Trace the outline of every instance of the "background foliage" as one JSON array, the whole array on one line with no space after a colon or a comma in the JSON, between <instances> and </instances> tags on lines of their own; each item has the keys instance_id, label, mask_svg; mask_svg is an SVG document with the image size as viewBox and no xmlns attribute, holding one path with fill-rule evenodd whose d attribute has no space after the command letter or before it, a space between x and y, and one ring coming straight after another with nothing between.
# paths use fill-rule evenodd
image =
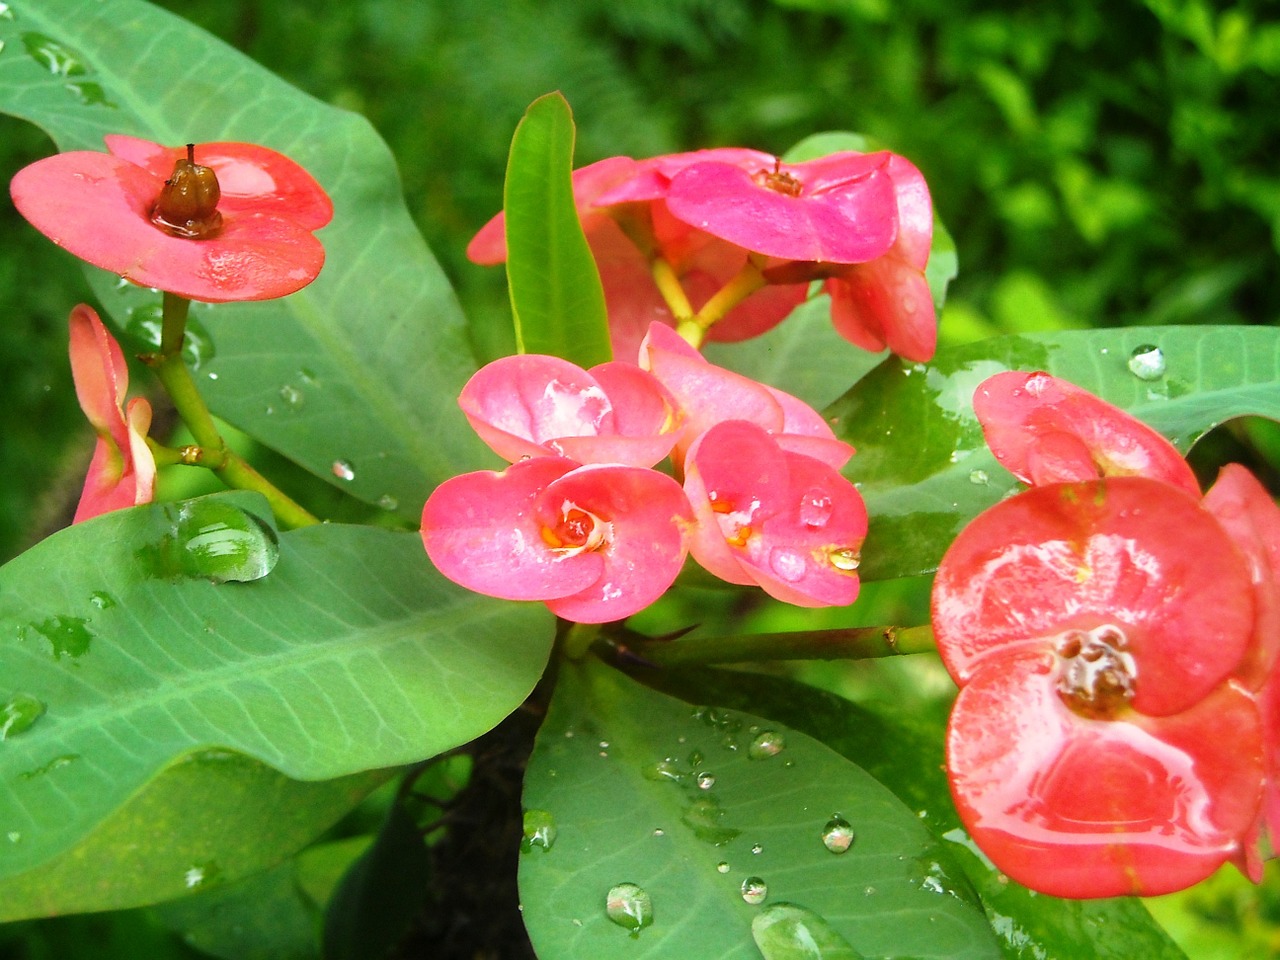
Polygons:
<instances>
[{"instance_id":1,"label":"background foliage","mask_svg":"<svg viewBox=\"0 0 1280 960\"><path fill-rule=\"evenodd\" d=\"M942 323L943 341L954 345L991 334L1150 324L1274 323L1280 311L1276 274L1280 235L1280 115L1280 24L1266 22L1267 4L1172 0L1051 4L926 0L643 0L633 2L496 0L465 4L403 0L317 0L304 6L245 0L168 0L159 4L197 23L322 100L365 114L393 148L414 217L471 315L507 311L502 271L473 267L461 255L468 236L499 208L510 134L531 100L555 88L565 92L578 124L577 162L733 143L779 152L819 129L859 129L912 158L924 171L962 259ZM0 205L0 304L0 399L6 412L0 466L0 555L5 560L61 522L81 476L90 436L74 403L65 356L65 317L82 279L78 266L28 228L7 203ZM1242 957L1275 949L1276 878L1256 893L1225 876L1157 910L1197 957L1211 957L1216 930L1229 929ZM157 913L2 928L0 956L191 956L190 950L160 929ZM806 677L857 696L892 698L895 669L818 667ZM52 148L35 128L0 117L0 172L4 177ZM288 916L305 926L332 884L318 855L278 889L319 891L310 899L288 898ZM867 598L884 606L886 620L921 620L918 585ZM1219 446L1276 444L1260 421L1216 437ZM753 614L756 629L780 628L777 609L765 604ZM477 344L481 353L504 353L506 343Z\"/></svg>"}]
</instances>

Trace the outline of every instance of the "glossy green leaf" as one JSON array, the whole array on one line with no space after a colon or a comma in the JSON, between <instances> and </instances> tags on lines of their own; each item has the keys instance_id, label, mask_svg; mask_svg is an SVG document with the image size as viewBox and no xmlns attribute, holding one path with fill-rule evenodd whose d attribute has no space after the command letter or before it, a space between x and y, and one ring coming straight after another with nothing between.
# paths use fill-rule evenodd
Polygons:
<instances>
[{"instance_id":1,"label":"glossy green leaf","mask_svg":"<svg viewBox=\"0 0 1280 960\"><path fill-rule=\"evenodd\" d=\"M1197 438L1226 419L1253 414L1280 420L1280 330L1271 327L1156 327L1046 333L998 338L940 351L929 364L910 364L891 357L825 412L835 420L837 434L854 445L858 452L843 472L858 484L872 517L860 573L871 580L933 571L947 546L968 521L1019 485L988 453L972 407L973 392L986 377L1005 370L1045 370L1088 389L1156 428L1185 452ZM1152 344L1162 351L1165 373L1153 379L1141 379L1128 366L1134 351Z\"/></svg>"},{"instance_id":2,"label":"glossy green leaf","mask_svg":"<svg viewBox=\"0 0 1280 960\"><path fill-rule=\"evenodd\" d=\"M191 141L240 140L264 144L292 156L312 173L335 201L334 221L318 233L326 248L327 262L318 280L293 296L270 302L193 305L192 316L210 337L197 378L213 412L337 486L416 522L430 488L445 478L473 467L483 450L456 410L454 399L475 365L462 316L452 291L413 224L402 199L395 163L386 146L364 118L311 98L186 22L137 0L10 0L0 26L4 55L0 77L0 110L42 126L62 150L104 150L103 134L127 133L170 145ZM119 328L153 311L159 296L87 267L95 292Z\"/></svg>"},{"instance_id":3,"label":"glossy green leaf","mask_svg":"<svg viewBox=\"0 0 1280 960\"><path fill-rule=\"evenodd\" d=\"M715 670L646 672L663 690L693 701L752 711L815 737L835 752L855 762L895 793L943 844L980 897L1007 960L1134 960L1187 960L1138 899L1068 900L1036 894L1000 874L978 850L959 823L944 772L944 720L939 714L874 712L827 692L779 677Z\"/></svg>"},{"instance_id":4,"label":"glossy green leaf","mask_svg":"<svg viewBox=\"0 0 1280 960\"><path fill-rule=\"evenodd\" d=\"M0 746L0 839L0 877L18 877L77 847L165 766L190 753L211 748L243 753L294 779L317 780L412 762L464 743L490 728L524 699L542 672L551 645L551 618L540 605L519 605L481 598L442 579L428 563L418 534L336 525L313 526L280 535L278 560L269 574L250 583L217 583L155 565L152 558L172 533L172 503L110 513L59 532L0 569L0 704L18 703ZM255 494L213 497L266 516L265 502ZM203 801L188 805L178 823L198 831ZM0 909L22 916L36 907L12 897L0 899ZM148 899L170 895L167 873ZM77 885L68 884L57 895L73 898Z\"/></svg>"},{"instance_id":5,"label":"glossy green leaf","mask_svg":"<svg viewBox=\"0 0 1280 960\"><path fill-rule=\"evenodd\" d=\"M524 919L538 955L560 960L707 956L757 960L751 924L766 905L787 901L815 912L850 946L864 955L957 959L1000 956L999 947L965 882L948 873L946 856L915 814L857 766L800 732L744 713L701 710L649 689L595 661L564 665L526 776L524 806L555 827L546 843L529 843L519 865ZM832 832L839 817L855 834L842 853Z\"/></svg>"},{"instance_id":6,"label":"glossy green leaf","mask_svg":"<svg viewBox=\"0 0 1280 960\"><path fill-rule=\"evenodd\" d=\"M575 132L571 110L561 94L552 92L533 102L517 127L511 146L504 191L508 280L519 352L557 355L585 368L611 359L603 288L575 207L571 177Z\"/></svg>"}]
</instances>

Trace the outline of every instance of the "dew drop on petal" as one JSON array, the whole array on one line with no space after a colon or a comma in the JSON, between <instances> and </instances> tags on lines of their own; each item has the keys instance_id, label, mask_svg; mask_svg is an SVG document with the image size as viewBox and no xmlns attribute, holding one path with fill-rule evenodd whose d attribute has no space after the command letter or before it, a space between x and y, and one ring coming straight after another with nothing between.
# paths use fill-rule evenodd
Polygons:
<instances>
[{"instance_id":1,"label":"dew drop on petal","mask_svg":"<svg viewBox=\"0 0 1280 960\"><path fill-rule=\"evenodd\" d=\"M828 558L832 567L840 571L849 572L856 571L860 565L860 551L850 548L839 548L830 551Z\"/></svg>"},{"instance_id":2,"label":"dew drop on petal","mask_svg":"<svg viewBox=\"0 0 1280 960\"><path fill-rule=\"evenodd\" d=\"M747 904L756 905L764 902L767 897L767 885L761 877L752 876L743 880L740 890L742 898Z\"/></svg>"},{"instance_id":3,"label":"dew drop on petal","mask_svg":"<svg viewBox=\"0 0 1280 960\"><path fill-rule=\"evenodd\" d=\"M654 912L651 897L645 890L633 883L619 883L610 888L606 896L606 914L609 920L631 932L632 937L638 936L639 931L651 925L654 919Z\"/></svg>"},{"instance_id":4,"label":"dew drop on petal","mask_svg":"<svg viewBox=\"0 0 1280 960\"><path fill-rule=\"evenodd\" d=\"M831 517L833 510L833 502L831 497L820 489L814 488L808 492L801 498L799 510L799 520L811 529L819 529L825 526Z\"/></svg>"},{"instance_id":5,"label":"dew drop on petal","mask_svg":"<svg viewBox=\"0 0 1280 960\"><path fill-rule=\"evenodd\" d=\"M856 838L855 832L849 822L838 816L834 816L823 827L821 837L823 844L828 851L837 854L845 853L853 844Z\"/></svg>"},{"instance_id":6,"label":"dew drop on petal","mask_svg":"<svg viewBox=\"0 0 1280 960\"><path fill-rule=\"evenodd\" d=\"M1160 379L1166 373L1166 362L1162 351L1158 346L1150 344L1144 344L1137 347L1132 351L1128 360L1128 367L1131 372L1142 381L1152 381Z\"/></svg>"},{"instance_id":7,"label":"dew drop on petal","mask_svg":"<svg viewBox=\"0 0 1280 960\"><path fill-rule=\"evenodd\" d=\"M350 482L355 479L355 471L354 466L349 460L343 459L333 461L331 469L334 476L341 480Z\"/></svg>"},{"instance_id":8,"label":"dew drop on petal","mask_svg":"<svg viewBox=\"0 0 1280 960\"><path fill-rule=\"evenodd\" d=\"M784 547L774 547L770 554L770 566L776 575L783 580L790 582L796 582L804 577L806 570L805 558L792 549Z\"/></svg>"},{"instance_id":9,"label":"dew drop on petal","mask_svg":"<svg viewBox=\"0 0 1280 960\"><path fill-rule=\"evenodd\" d=\"M785 748L785 741L783 735L775 731L767 730L761 732L756 736L748 747L748 758L755 760L762 760L777 756Z\"/></svg>"}]
</instances>

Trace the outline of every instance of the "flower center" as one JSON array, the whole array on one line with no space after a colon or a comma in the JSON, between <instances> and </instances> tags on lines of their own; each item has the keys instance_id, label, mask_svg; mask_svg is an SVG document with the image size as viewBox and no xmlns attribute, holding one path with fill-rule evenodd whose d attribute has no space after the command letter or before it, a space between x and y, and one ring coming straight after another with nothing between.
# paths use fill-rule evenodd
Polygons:
<instances>
[{"instance_id":1,"label":"flower center","mask_svg":"<svg viewBox=\"0 0 1280 960\"><path fill-rule=\"evenodd\" d=\"M215 173L212 168L194 163L194 144L187 144L187 155L176 162L172 175L166 182L151 212L151 222L161 229L175 236L192 239L207 239L216 235L222 227L222 216L216 208L221 195L220 187Z\"/></svg>"},{"instance_id":2,"label":"flower center","mask_svg":"<svg viewBox=\"0 0 1280 960\"><path fill-rule=\"evenodd\" d=\"M720 526L721 532L729 546L741 549L746 547L754 532L750 522L760 505L758 501L753 501L749 509L745 511L738 510L734 504L714 491L709 491L710 506Z\"/></svg>"},{"instance_id":3,"label":"flower center","mask_svg":"<svg viewBox=\"0 0 1280 960\"><path fill-rule=\"evenodd\" d=\"M560 520L553 526L543 526L541 533L543 540L554 549L575 553L598 550L607 540L611 525L593 514L566 500L562 505Z\"/></svg>"},{"instance_id":4,"label":"flower center","mask_svg":"<svg viewBox=\"0 0 1280 960\"><path fill-rule=\"evenodd\" d=\"M776 160L773 171L763 170L756 173L754 177L755 181L762 186L773 191L792 197L798 197L802 194L803 185L800 180L791 174L780 169L781 160Z\"/></svg>"},{"instance_id":5,"label":"flower center","mask_svg":"<svg viewBox=\"0 0 1280 960\"><path fill-rule=\"evenodd\" d=\"M1089 630L1070 630L1058 637L1055 648L1060 664L1058 692L1064 703L1077 714L1093 719L1112 719L1133 699L1137 665L1128 650L1127 638L1118 627L1108 624Z\"/></svg>"}]
</instances>

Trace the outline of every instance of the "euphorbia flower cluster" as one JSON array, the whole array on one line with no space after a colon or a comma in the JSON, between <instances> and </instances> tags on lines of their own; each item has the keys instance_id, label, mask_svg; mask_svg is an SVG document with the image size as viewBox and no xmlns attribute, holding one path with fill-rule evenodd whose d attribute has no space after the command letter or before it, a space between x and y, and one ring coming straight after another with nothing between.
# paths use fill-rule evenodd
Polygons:
<instances>
[{"instance_id":1,"label":"euphorbia flower cluster","mask_svg":"<svg viewBox=\"0 0 1280 960\"><path fill-rule=\"evenodd\" d=\"M739 340L759 335L782 321L806 296L810 280L822 280L831 298L833 323L843 336L866 350L889 349L911 360L929 360L936 345L936 312L924 274L934 229L930 196L922 174L905 158L886 152L864 154L848 151L794 164L752 149L721 148L642 159L613 157L574 171L575 201L603 280L615 356L632 356L654 317L661 317L696 339ZM500 213L475 236L467 253L476 263L491 264L505 260L504 221Z\"/></svg>"},{"instance_id":2,"label":"euphorbia flower cluster","mask_svg":"<svg viewBox=\"0 0 1280 960\"><path fill-rule=\"evenodd\" d=\"M480 437L513 465L501 472L482 471L451 478L434 491L424 507L422 533L428 555L445 575L472 590L507 599L542 600L559 616L584 623L623 619L657 599L673 582L689 552L712 573L733 583L758 585L775 597L806 606L850 603L857 594L858 552L866 531L866 513L859 494L837 471L852 453L813 410L798 399L711 364L670 329L654 323L635 363L610 362L585 371L559 358L531 355L503 358L483 368L463 389L459 402ZM669 454L684 484L651 467Z\"/></svg>"},{"instance_id":3,"label":"euphorbia flower cluster","mask_svg":"<svg viewBox=\"0 0 1280 960\"><path fill-rule=\"evenodd\" d=\"M973 403L993 452L1003 465L1032 487L982 514L961 533L942 560L933 592L933 624L943 661L961 688L948 729L948 770L957 807L969 832L1002 871L1031 888L1071 898L1163 893L1189 886L1231 859L1257 877L1256 843L1264 784L1271 795L1266 813L1272 837L1280 836L1275 793L1280 726L1275 713L1280 577L1280 510L1247 470L1230 465L1203 499L1192 472L1169 443L1137 420L1081 389L1043 373L994 376L979 387Z\"/></svg>"}]
</instances>

